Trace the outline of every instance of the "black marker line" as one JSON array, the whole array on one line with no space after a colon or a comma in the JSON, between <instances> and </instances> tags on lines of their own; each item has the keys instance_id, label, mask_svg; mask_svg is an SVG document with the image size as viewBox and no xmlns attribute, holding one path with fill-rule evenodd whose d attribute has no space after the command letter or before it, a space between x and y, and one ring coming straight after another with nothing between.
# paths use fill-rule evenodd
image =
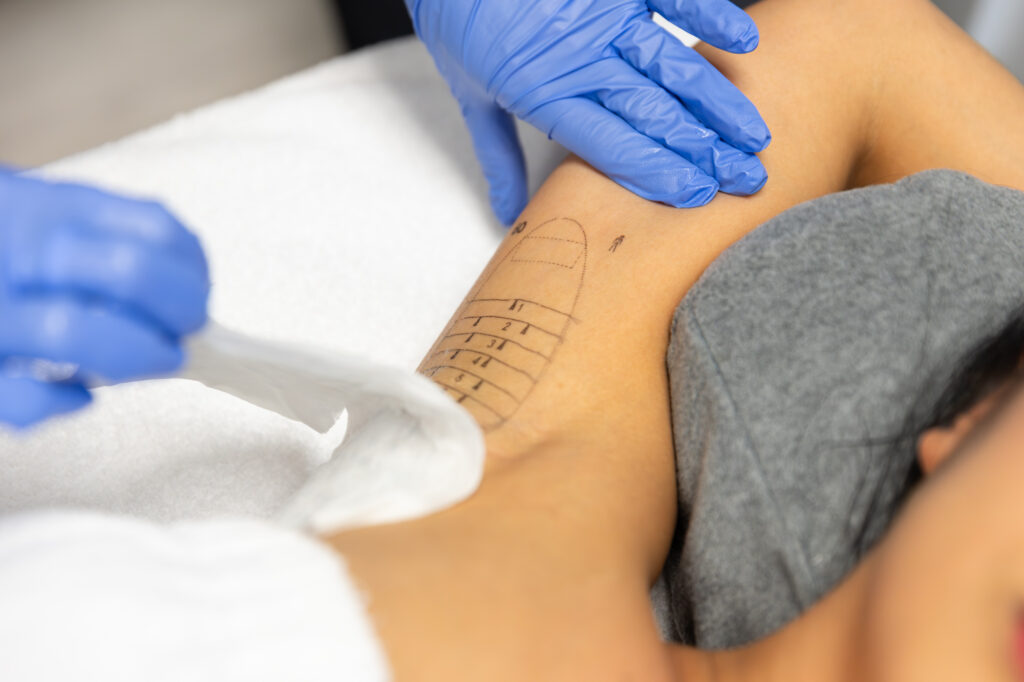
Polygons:
<instances>
[{"instance_id":1,"label":"black marker line","mask_svg":"<svg viewBox=\"0 0 1024 682\"><path fill-rule=\"evenodd\" d=\"M563 263L538 259L532 259L512 258L510 262L527 263L535 263L552 265L570 270L574 268L579 259L579 255L576 260L571 265L567 265Z\"/></svg>"},{"instance_id":2,"label":"black marker line","mask_svg":"<svg viewBox=\"0 0 1024 682\"><path fill-rule=\"evenodd\" d=\"M468 398L491 412L495 415L504 423L508 418L490 406L480 400L469 394L465 393L459 389L442 384L438 382L443 388L448 389L463 396L463 399ZM495 426L501 426L499 424Z\"/></svg>"},{"instance_id":3,"label":"black marker line","mask_svg":"<svg viewBox=\"0 0 1024 682\"><path fill-rule=\"evenodd\" d=\"M548 240L565 242L582 246L586 246L585 242L583 242L556 237L538 236L530 236L523 240L524 241L531 239Z\"/></svg>"},{"instance_id":4,"label":"black marker line","mask_svg":"<svg viewBox=\"0 0 1024 682\"><path fill-rule=\"evenodd\" d=\"M487 383L492 385L499 390L511 397L517 404L521 403L521 399L517 397L511 392L492 381L488 380L481 376L463 368L450 365L442 364L442 365L435 366L439 368L449 368L465 374L469 374Z\"/></svg>"},{"instance_id":5,"label":"black marker line","mask_svg":"<svg viewBox=\"0 0 1024 682\"><path fill-rule=\"evenodd\" d=\"M578 322L578 321L570 315L552 307L526 299L519 298L515 299L500 299L492 298L484 299L478 298L470 301L467 306L475 302L506 302L515 301L527 303L546 309Z\"/></svg>"},{"instance_id":6,"label":"black marker line","mask_svg":"<svg viewBox=\"0 0 1024 682\"><path fill-rule=\"evenodd\" d=\"M531 326L526 320L496 315L484 315L480 317L507 320L524 324ZM559 340L563 340L561 335L539 327L535 325L531 325L536 329L549 335L558 338ZM458 320L459 321L471 319L476 316L471 316L467 317L463 317Z\"/></svg>"},{"instance_id":7,"label":"black marker line","mask_svg":"<svg viewBox=\"0 0 1024 682\"><path fill-rule=\"evenodd\" d=\"M491 359L495 360L509 368L524 375L535 383L538 379L528 372L520 368L510 364L491 354L478 350L470 348L463 348L458 350L485 356ZM439 350L432 354L427 359L429 360L434 357L441 354L447 353L456 349L452 348L439 349Z\"/></svg>"},{"instance_id":8,"label":"black marker line","mask_svg":"<svg viewBox=\"0 0 1024 682\"><path fill-rule=\"evenodd\" d=\"M513 340L500 336L482 332L473 332L476 334L483 336L488 336L494 338L500 339L504 342L511 342L526 351L532 353L541 357L550 362L550 357L538 351L529 348ZM463 333L446 334L442 339L452 338L456 336L463 336L468 334L463 332Z\"/></svg>"}]
</instances>

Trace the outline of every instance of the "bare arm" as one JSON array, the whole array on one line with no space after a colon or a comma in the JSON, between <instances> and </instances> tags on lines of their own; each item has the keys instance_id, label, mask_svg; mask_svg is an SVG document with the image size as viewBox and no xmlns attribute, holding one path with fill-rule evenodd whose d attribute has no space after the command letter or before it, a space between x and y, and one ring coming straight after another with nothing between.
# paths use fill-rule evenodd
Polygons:
<instances>
[{"instance_id":1,"label":"bare arm","mask_svg":"<svg viewBox=\"0 0 1024 682\"><path fill-rule=\"evenodd\" d=\"M647 202L615 188L578 160L570 160L552 176L526 211L420 367L467 408L488 431L492 454L505 457L528 451L545 437L575 438L596 429L625 446L664 423L666 392L657 389L671 311L707 265L729 245L772 216L802 201L855 186L892 181L921 170L944 167L960 169L993 182L1024 187L1024 98L1020 84L938 12L920 0L834 2L828 9L807 0L762 3L753 11L765 34L762 47L752 57L729 55L708 48L704 51L752 97L772 125L776 141L762 157L772 176L766 189L751 199L722 195L702 210L678 211ZM612 400L617 414L596 414Z\"/></svg>"},{"instance_id":2,"label":"bare arm","mask_svg":"<svg viewBox=\"0 0 1024 682\"><path fill-rule=\"evenodd\" d=\"M554 173L531 203L420 367L468 409L487 431L488 469L483 487L473 499L455 509L421 521L340 535L332 540L371 592L373 612L400 679L640 679L671 679L672 668L657 638L647 604L647 585L660 569L675 523L674 465L665 358L671 316L678 302L717 255L756 226L797 203L859 184L885 181L931 167L961 168L998 183L1024 187L1024 94L1018 84L923 0L767 0L751 9L763 35L760 50L743 58L702 48L755 102L773 130L774 143L762 156L771 178L765 190L752 198L720 197L702 209L679 211L638 199L573 158Z\"/></svg>"}]
</instances>

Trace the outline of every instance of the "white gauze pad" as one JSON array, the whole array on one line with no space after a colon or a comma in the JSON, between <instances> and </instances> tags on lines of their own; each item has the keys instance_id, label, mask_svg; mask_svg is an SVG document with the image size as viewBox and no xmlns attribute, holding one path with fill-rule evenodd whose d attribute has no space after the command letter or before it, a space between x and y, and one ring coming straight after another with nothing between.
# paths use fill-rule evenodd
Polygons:
<instances>
[{"instance_id":1,"label":"white gauze pad","mask_svg":"<svg viewBox=\"0 0 1024 682\"><path fill-rule=\"evenodd\" d=\"M277 519L291 526L319 533L415 518L446 508L468 497L478 488L482 475L485 450L482 432L471 416L432 382L422 376L361 358L260 340L228 330L213 321L188 343L188 362L180 375L303 423L324 434L347 409L348 421L344 440L327 463L318 469Z\"/></svg>"}]
</instances>

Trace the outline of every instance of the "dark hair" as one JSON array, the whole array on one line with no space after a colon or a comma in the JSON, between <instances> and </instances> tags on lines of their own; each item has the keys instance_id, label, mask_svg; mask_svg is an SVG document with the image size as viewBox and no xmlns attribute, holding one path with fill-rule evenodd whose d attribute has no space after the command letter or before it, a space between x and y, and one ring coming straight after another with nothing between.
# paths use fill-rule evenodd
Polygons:
<instances>
[{"instance_id":1,"label":"dark hair","mask_svg":"<svg viewBox=\"0 0 1024 682\"><path fill-rule=\"evenodd\" d=\"M958 416L966 412L997 390L1005 386L1019 369L1024 348L1024 307L1015 312L1004 327L995 334L984 339L962 358L946 387L932 406L931 414L918 429L917 436L931 428L941 426L951 426Z\"/></svg>"},{"instance_id":2,"label":"dark hair","mask_svg":"<svg viewBox=\"0 0 1024 682\"><path fill-rule=\"evenodd\" d=\"M909 448L916 454L916 444L921 435L932 428L952 426L958 417L1012 381L1015 376L1021 373L1021 359L1024 354L1024 305L1012 313L1000 329L976 344L955 363L951 371L932 378L921 388L922 404L910 413L899 435L885 440L883 475L896 473L892 471L909 458L899 456ZM873 521L879 518L879 507L887 507L880 518L891 519L910 493L923 480L923 473L916 457L910 457L911 463L890 502L885 501L885 486L879 486L862 521L856 543L859 556L865 554L881 534ZM927 400L929 395L936 395L932 401Z\"/></svg>"}]
</instances>

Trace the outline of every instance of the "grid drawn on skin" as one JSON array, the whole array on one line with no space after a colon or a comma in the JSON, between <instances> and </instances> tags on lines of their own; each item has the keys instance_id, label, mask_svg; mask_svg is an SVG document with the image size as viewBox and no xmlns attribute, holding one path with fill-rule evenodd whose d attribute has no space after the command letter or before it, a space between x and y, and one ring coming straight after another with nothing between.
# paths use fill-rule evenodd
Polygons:
<instances>
[{"instance_id":1,"label":"grid drawn on skin","mask_svg":"<svg viewBox=\"0 0 1024 682\"><path fill-rule=\"evenodd\" d=\"M564 338L570 322L578 321L573 316L582 286L586 265L587 244L585 231L577 221L557 217L540 224L525 234L470 296L449 325L425 362L423 371L473 414L485 430L497 428L510 418L538 383ZM531 286L539 281L543 287Z\"/></svg>"},{"instance_id":2,"label":"grid drawn on skin","mask_svg":"<svg viewBox=\"0 0 1024 682\"><path fill-rule=\"evenodd\" d=\"M535 262L555 265L569 269L574 268L583 254L585 247L583 242L557 237L545 237L528 237L520 243L512 260L514 262Z\"/></svg>"}]
</instances>

